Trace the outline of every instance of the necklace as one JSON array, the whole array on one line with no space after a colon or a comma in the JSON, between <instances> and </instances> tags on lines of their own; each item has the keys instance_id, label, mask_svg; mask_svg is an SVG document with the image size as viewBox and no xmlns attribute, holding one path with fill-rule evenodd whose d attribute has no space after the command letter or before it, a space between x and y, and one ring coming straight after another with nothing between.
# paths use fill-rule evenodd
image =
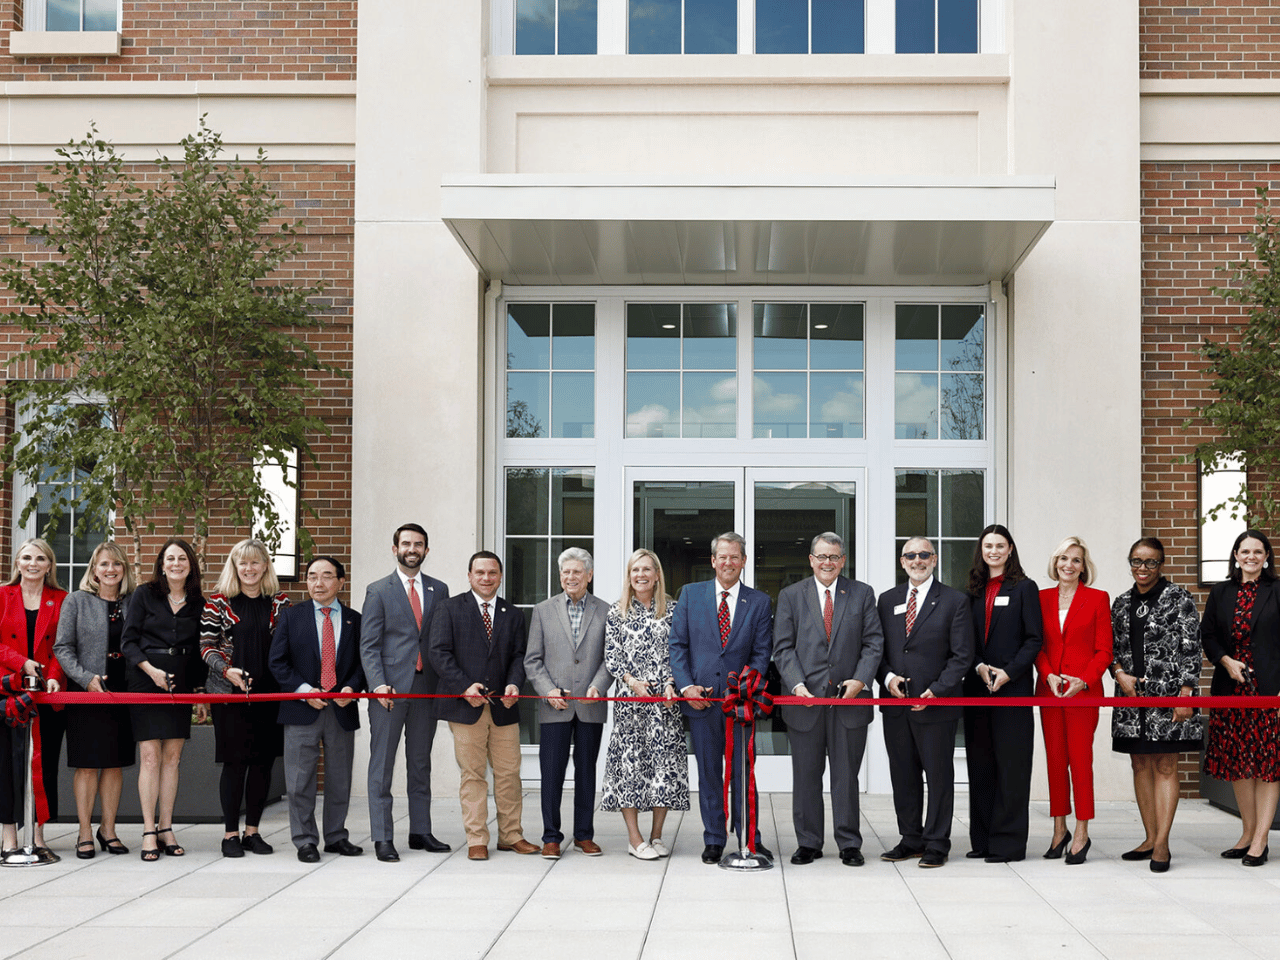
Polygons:
<instances>
[{"instance_id":1,"label":"necklace","mask_svg":"<svg viewBox=\"0 0 1280 960\"><path fill-rule=\"evenodd\" d=\"M1139 620L1145 620L1150 611L1148 601L1142 600L1137 607L1135 611L1135 617Z\"/></svg>"}]
</instances>

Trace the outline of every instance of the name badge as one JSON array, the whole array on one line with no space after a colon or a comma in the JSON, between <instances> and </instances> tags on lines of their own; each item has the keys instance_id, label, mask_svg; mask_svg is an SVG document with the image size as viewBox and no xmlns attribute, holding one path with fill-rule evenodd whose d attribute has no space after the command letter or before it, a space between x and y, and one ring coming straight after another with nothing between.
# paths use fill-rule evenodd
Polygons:
<instances>
[{"instance_id":1,"label":"name badge","mask_svg":"<svg viewBox=\"0 0 1280 960\"><path fill-rule=\"evenodd\" d=\"M1009 606L1010 597L1006 596L999 596L994 599L994 606L998 607Z\"/></svg>"},{"instance_id":2,"label":"name badge","mask_svg":"<svg viewBox=\"0 0 1280 960\"><path fill-rule=\"evenodd\" d=\"M894 615L904 615L906 611L907 606L906 602L895 606L893 610Z\"/></svg>"}]
</instances>

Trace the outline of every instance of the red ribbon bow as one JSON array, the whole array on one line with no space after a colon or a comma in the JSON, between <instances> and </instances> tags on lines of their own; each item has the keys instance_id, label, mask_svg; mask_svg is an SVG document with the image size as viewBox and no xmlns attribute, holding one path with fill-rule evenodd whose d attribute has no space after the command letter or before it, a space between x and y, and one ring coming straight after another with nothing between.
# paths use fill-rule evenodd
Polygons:
<instances>
[{"instance_id":1,"label":"red ribbon bow","mask_svg":"<svg viewBox=\"0 0 1280 960\"><path fill-rule=\"evenodd\" d=\"M765 690L766 678L751 666L745 666L740 672L730 673L721 707L726 716L725 737L726 774L724 778L723 798L726 820L731 820L730 805L730 786L733 775L733 763L735 748L734 724L747 728L745 781L744 787L747 791L747 821L742 826L745 831L747 849L752 853L756 852L757 794L754 773L755 756L754 727L757 718L767 716L773 711L773 696Z\"/></svg>"}]
</instances>

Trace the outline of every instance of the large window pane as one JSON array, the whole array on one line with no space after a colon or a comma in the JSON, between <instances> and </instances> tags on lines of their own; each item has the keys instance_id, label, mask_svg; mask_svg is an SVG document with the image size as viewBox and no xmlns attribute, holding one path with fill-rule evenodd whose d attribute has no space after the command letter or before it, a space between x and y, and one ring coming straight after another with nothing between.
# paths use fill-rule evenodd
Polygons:
<instances>
[{"instance_id":1,"label":"large window pane","mask_svg":"<svg viewBox=\"0 0 1280 960\"><path fill-rule=\"evenodd\" d=\"M546 370L550 364L550 323L551 313L549 304L512 304L508 306L507 341L507 368L512 369L529 369Z\"/></svg>"},{"instance_id":2,"label":"large window pane","mask_svg":"<svg viewBox=\"0 0 1280 960\"><path fill-rule=\"evenodd\" d=\"M683 363L685 369L734 369L736 365L736 315L737 305L733 303L723 304L691 304L685 306L683 332L684 336Z\"/></svg>"},{"instance_id":3,"label":"large window pane","mask_svg":"<svg viewBox=\"0 0 1280 960\"><path fill-rule=\"evenodd\" d=\"M502 594L506 599L520 606L532 606L550 596L547 576L550 564L550 545L547 539L523 539L507 538Z\"/></svg>"},{"instance_id":4,"label":"large window pane","mask_svg":"<svg viewBox=\"0 0 1280 960\"><path fill-rule=\"evenodd\" d=\"M984 377L980 374L942 374L941 379L941 414L942 438L947 439L982 440L984 433Z\"/></svg>"},{"instance_id":5,"label":"large window pane","mask_svg":"<svg viewBox=\"0 0 1280 960\"><path fill-rule=\"evenodd\" d=\"M565 55L588 55L597 53L597 0L559 0L558 53Z\"/></svg>"},{"instance_id":6,"label":"large window pane","mask_svg":"<svg viewBox=\"0 0 1280 960\"><path fill-rule=\"evenodd\" d=\"M594 437L594 373L553 373L552 378L552 437L589 438Z\"/></svg>"},{"instance_id":7,"label":"large window pane","mask_svg":"<svg viewBox=\"0 0 1280 960\"><path fill-rule=\"evenodd\" d=\"M863 373L812 373L810 380L810 436L832 438L862 438L864 434L863 420L864 400Z\"/></svg>"},{"instance_id":8,"label":"large window pane","mask_svg":"<svg viewBox=\"0 0 1280 960\"><path fill-rule=\"evenodd\" d=\"M625 436L630 437L680 437L680 373L627 373L627 414Z\"/></svg>"},{"instance_id":9,"label":"large window pane","mask_svg":"<svg viewBox=\"0 0 1280 960\"><path fill-rule=\"evenodd\" d=\"M549 373L509 373L507 377L507 436L511 438L532 438L547 437L550 420L549 413Z\"/></svg>"},{"instance_id":10,"label":"large window pane","mask_svg":"<svg viewBox=\"0 0 1280 960\"><path fill-rule=\"evenodd\" d=\"M863 303L829 304L755 303L754 308L754 436L769 438L798 437L862 437L863 412ZM782 370L823 370L830 373L789 374Z\"/></svg>"},{"instance_id":11,"label":"large window pane","mask_svg":"<svg viewBox=\"0 0 1280 960\"><path fill-rule=\"evenodd\" d=\"M506 476L506 531L508 535L536 535L547 532L549 512L549 471L545 468L523 468L508 468Z\"/></svg>"},{"instance_id":12,"label":"large window pane","mask_svg":"<svg viewBox=\"0 0 1280 960\"><path fill-rule=\"evenodd\" d=\"M627 304L627 437L731 437L736 435L737 383L737 303L694 303L690 304ZM681 376L681 371L715 371Z\"/></svg>"},{"instance_id":13,"label":"large window pane","mask_svg":"<svg viewBox=\"0 0 1280 960\"><path fill-rule=\"evenodd\" d=\"M804 369L808 363L807 322L807 305L801 304L756 303L754 307L754 361L756 370Z\"/></svg>"},{"instance_id":14,"label":"large window pane","mask_svg":"<svg viewBox=\"0 0 1280 960\"><path fill-rule=\"evenodd\" d=\"M937 305L897 304L896 311L895 367L900 371L914 370L933 371L938 370L938 340L939 334Z\"/></svg>"},{"instance_id":15,"label":"large window pane","mask_svg":"<svg viewBox=\"0 0 1280 960\"><path fill-rule=\"evenodd\" d=\"M896 38L896 53L935 53L935 41L934 0L896 0L895 22Z\"/></svg>"},{"instance_id":16,"label":"large window pane","mask_svg":"<svg viewBox=\"0 0 1280 960\"><path fill-rule=\"evenodd\" d=\"M686 373L683 380L684 394L682 409L683 421L682 436L696 438L721 437L732 437L736 435L736 405L737 383L735 376L718 373Z\"/></svg>"},{"instance_id":17,"label":"large window pane","mask_svg":"<svg viewBox=\"0 0 1280 960\"><path fill-rule=\"evenodd\" d=\"M555 53L555 0L516 0L516 28L515 49L516 55L550 55Z\"/></svg>"},{"instance_id":18,"label":"large window pane","mask_svg":"<svg viewBox=\"0 0 1280 960\"><path fill-rule=\"evenodd\" d=\"M760 54L808 53L809 25L808 0L756 0L755 12L756 52Z\"/></svg>"},{"instance_id":19,"label":"large window pane","mask_svg":"<svg viewBox=\"0 0 1280 960\"><path fill-rule=\"evenodd\" d=\"M978 0L938 0L937 11L937 48L939 53L977 53L979 48L978 33Z\"/></svg>"},{"instance_id":20,"label":"large window pane","mask_svg":"<svg viewBox=\"0 0 1280 960\"><path fill-rule=\"evenodd\" d=\"M860 304L811 304L810 309L811 335L813 342L810 351L810 364L813 369L864 369L864 306Z\"/></svg>"},{"instance_id":21,"label":"large window pane","mask_svg":"<svg viewBox=\"0 0 1280 960\"><path fill-rule=\"evenodd\" d=\"M812 35L811 52L816 54L825 53L862 53L865 49L865 20L863 0L812 0Z\"/></svg>"},{"instance_id":22,"label":"large window pane","mask_svg":"<svg viewBox=\"0 0 1280 960\"><path fill-rule=\"evenodd\" d=\"M678 369L680 365L680 329L681 313L679 304L642 304L627 304L627 366L628 370Z\"/></svg>"},{"instance_id":23,"label":"large window pane","mask_svg":"<svg viewBox=\"0 0 1280 960\"><path fill-rule=\"evenodd\" d=\"M552 473L551 496L551 522L550 531L552 535L581 539L592 537L594 530L594 470L557 468ZM576 543L588 549L583 543Z\"/></svg>"},{"instance_id":24,"label":"large window pane","mask_svg":"<svg viewBox=\"0 0 1280 960\"><path fill-rule=\"evenodd\" d=\"M556 304L554 310L554 321L552 347L552 366L558 370L593 370L595 366L595 304Z\"/></svg>"},{"instance_id":25,"label":"large window pane","mask_svg":"<svg viewBox=\"0 0 1280 960\"><path fill-rule=\"evenodd\" d=\"M912 439L935 440L939 438L938 415L938 374L900 373L895 375L895 439Z\"/></svg>"},{"instance_id":26,"label":"large window pane","mask_svg":"<svg viewBox=\"0 0 1280 960\"><path fill-rule=\"evenodd\" d=\"M981 372L984 368L984 306L977 304L956 304L941 306L941 363L944 370Z\"/></svg>"},{"instance_id":27,"label":"large window pane","mask_svg":"<svg viewBox=\"0 0 1280 960\"><path fill-rule=\"evenodd\" d=\"M628 0L628 52L632 54L681 54L681 0Z\"/></svg>"},{"instance_id":28,"label":"large window pane","mask_svg":"<svg viewBox=\"0 0 1280 960\"><path fill-rule=\"evenodd\" d=\"M898 304L895 311L896 334L895 437L907 439L948 439L981 440L985 432L985 306L981 304Z\"/></svg>"},{"instance_id":29,"label":"large window pane","mask_svg":"<svg viewBox=\"0 0 1280 960\"><path fill-rule=\"evenodd\" d=\"M754 417L753 435L758 438L803 438L808 436L806 392L806 375L802 373L772 373L755 373L753 393Z\"/></svg>"},{"instance_id":30,"label":"large window pane","mask_svg":"<svg viewBox=\"0 0 1280 960\"><path fill-rule=\"evenodd\" d=\"M684 52L688 54L732 54L737 52L737 0L684 0L685 12L685 35Z\"/></svg>"},{"instance_id":31,"label":"large window pane","mask_svg":"<svg viewBox=\"0 0 1280 960\"><path fill-rule=\"evenodd\" d=\"M85 0L85 15L84 30L89 31L109 31L117 29L117 0Z\"/></svg>"}]
</instances>

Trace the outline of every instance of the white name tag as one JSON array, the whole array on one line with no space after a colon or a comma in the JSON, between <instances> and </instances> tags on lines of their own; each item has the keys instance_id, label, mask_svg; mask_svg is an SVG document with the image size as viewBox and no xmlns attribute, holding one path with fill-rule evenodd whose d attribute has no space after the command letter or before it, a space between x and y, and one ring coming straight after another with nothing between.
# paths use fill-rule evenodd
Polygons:
<instances>
[{"instance_id":1,"label":"white name tag","mask_svg":"<svg viewBox=\"0 0 1280 960\"><path fill-rule=\"evenodd\" d=\"M904 603L895 606L893 611L894 615L904 615L908 606Z\"/></svg>"},{"instance_id":2,"label":"white name tag","mask_svg":"<svg viewBox=\"0 0 1280 960\"><path fill-rule=\"evenodd\" d=\"M1006 596L999 596L994 599L994 606L1000 607L1009 605L1010 597Z\"/></svg>"}]
</instances>

